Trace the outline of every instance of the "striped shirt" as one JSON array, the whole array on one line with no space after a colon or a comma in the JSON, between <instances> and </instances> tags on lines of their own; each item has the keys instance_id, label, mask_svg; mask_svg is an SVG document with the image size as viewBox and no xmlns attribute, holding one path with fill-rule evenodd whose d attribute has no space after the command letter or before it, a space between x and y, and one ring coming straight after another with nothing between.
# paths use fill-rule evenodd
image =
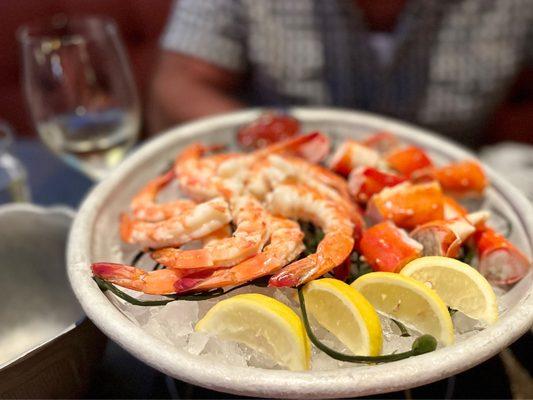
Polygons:
<instances>
[{"instance_id":1,"label":"striped shirt","mask_svg":"<svg viewBox=\"0 0 533 400\"><path fill-rule=\"evenodd\" d=\"M161 42L164 49L191 55L232 71L247 73L250 102L255 105L287 106L292 105L329 105L371 111L414 122L450 136L467 144L479 143L479 133L491 111L501 102L518 71L533 59L533 0L410 0L399 18L396 28L384 42L386 49L379 49L379 41L372 41L360 11L352 0L179 0L174 8Z\"/></svg>"}]
</instances>

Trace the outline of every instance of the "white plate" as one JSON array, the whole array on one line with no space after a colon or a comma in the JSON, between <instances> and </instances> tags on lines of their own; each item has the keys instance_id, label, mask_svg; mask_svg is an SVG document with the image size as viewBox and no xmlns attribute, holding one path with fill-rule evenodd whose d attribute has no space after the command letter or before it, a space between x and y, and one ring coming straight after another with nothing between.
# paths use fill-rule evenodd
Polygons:
<instances>
[{"instance_id":1,"label":"white plate","mask_svg":"<svg viewBox=\"0 0 533 400\"><path fill-rule=\"evenodd\" d=\"M70 236L68 250L68 273L74 291L86 313L101 330L133 355L167 375L215 390L238 394L264 397L297 398L351 397L394 391L426 384L463 371L489 358L518 338L531 326L533 319L532 273L531 272L504 297L507 310L496 324L460 343L431 353L388 364L364 366L328 371L294 372L215 364L158 340L134 324L114 306L91 279L90 263L97 261L127 261L120 259L117 217L127 206L131 197L147 180L160 172L183 146L193 141L233 143L236 127L257 117L260 111L256 109L204 119L172 129L143 146L92 191L83 204L75 220ZM295 108L289 111L304 123L305 130L318 129L337 139L362 137L377 130L388 130L404 140L425 147L438 162L474 157L468 151L428 132L406 124L370 114L330 109ZM493 171L487 168L492 185L486 196L489 202L512 220L514 226L512 239L530 258L532 253L533 212L532 207L522 194Z\"/></svg>"}]
</instances>

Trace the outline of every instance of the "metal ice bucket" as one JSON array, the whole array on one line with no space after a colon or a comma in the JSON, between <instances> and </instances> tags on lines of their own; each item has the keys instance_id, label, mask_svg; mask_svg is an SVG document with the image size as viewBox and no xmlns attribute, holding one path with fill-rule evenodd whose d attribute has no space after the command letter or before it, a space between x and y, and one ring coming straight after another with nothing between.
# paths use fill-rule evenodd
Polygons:
<instances>
[{"instance_id":1,"label":"metal ice bucket","mask_svg":"<svg viewBox=\"0 0 533 400\"><path fill-rule=\"evenodd\" d=\"M65 398L83 395L88 383L92 367L101 356L105 342L104 337L85 316L69 287L65 269L65 246L71 221L74 213L67 208L43 208L26 204L12 204L0 207L0 295L2 299L0 307L0 398Z\"/></svg>"}]
</instances>

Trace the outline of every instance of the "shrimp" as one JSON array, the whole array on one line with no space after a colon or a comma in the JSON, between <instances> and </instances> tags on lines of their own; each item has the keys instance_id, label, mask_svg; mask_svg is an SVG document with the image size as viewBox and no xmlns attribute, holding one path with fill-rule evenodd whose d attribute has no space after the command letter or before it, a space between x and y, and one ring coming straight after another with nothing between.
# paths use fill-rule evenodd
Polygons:
<instances>
[{"instance_id":1,"label":"shrimp","mask_svg":"<svg viewBox=\"0 0 533 400\"><path fill-rule=\"evenodd\" d=\"M347 183L345 180L329 170L319 165L311 163L303 159L289 156L280 157L272 154L269 158L272 164L298 178L305 183L311 179L333 189L344 199L350 201L350 196ZM339 196L334 197L339 198Z\"/></svg>"},{"instance_id":2,"label":"shrimp","mask_svg":"<svg viewBox=\"0 0 533 400\"><path fill-rule=\"evenodd\" d=\"M162 221L153 223L133 220L126 214L121 215L121 237L124 242L138 244L144 247L157 248L173 246L178 246L193 240L199 239L219 229L230 222L231 216L228 204L224 199L219 197L197 205L193 208L184 211L178 215Z\"/></svg>"},{"instance_id":3,"label":"shrimp","mask_svg":"<svg viewBox=\"0 0 533 400\"><path fill-rule=\"evenodd\" d=\"M194 291L205 290L220 287L237 285L271 274L275 272L295 259L304 250L303 239L304 235L297 222L288 219L276 217L270 217L270 228L272 233L269 244L258 254L230 268L216 270L209 276L203 279L186 277L182 278L175 286L178 292L187 291Z\"/></svg>"},{"instance_id":4,"label":"shrimp","mask_svg":"<svg viewBox=\"0 0 533 400\"><path fill-rule=\"evenodd\" d=\"M311 221L322 229L324 233L324 238L319 244L316 252L283 268L269 280L269 286L290 286L294 287L315 279L341 264L349 255L354 246L353 232L354 226L344 208L334 201L321 194L317 191L303 184L281 184L276 187L268 197L268 205L271 212L289 218L297 218Z\"/></svg>"},{"instance_id":5,"label":"shrimp","mask_svg":"<svg viewBox=\"0 0 533 400\"><path fill-rule=\"evenodd\" d=\"M347 211L351 213L358 213L358 210L351 200L346 181L325 168L294 157L271 155L268 159L273 168L277 169L279 173L269 174L273 170L267 171L267 176L272 186L291 178L292 178L311 187L330 199L340 202Z\"/></svg>"},{"instance_id":6,"label":"shrimp","mask_svg":"<svg viewBox=\"0 0 533 400\"><path fill-rule=\"evenodd\" d=\"M180 153L174 162L174 170L181 189L189 196L197 200L204 200L222 195L228 198L234 195L242 193L244 183L249 177L252 166L274 153L295 153L304 145L323 137L319 132L306 135L299 136L278 142L249 154L232 153L228 154L220 154L204 157L205 153L212 148L198 143L191 144Z\"/></svg>"},{"instance_id":7,"label":"shrimp","mask_svg":"<svg viewBox=\"0 0 533 400\"><path fill-rule=\"evenodd\" d=\"M257 254L262 249L269 237L269 231L267 222L268 214L260 203L253 196L244 195L230 199L230 206L236 228L232 237L211 241L202 248L193 250L183 250L171 248L160 249L152 253L152 258L157 262L167 267L176 269L183 268L229 267L237 264Z\"/></svg>"},{"instance_id":8,"label":"shrimp","mask_svg":"<svg viewBox=\"0 0 533 400\"><path fill-rule=\"evenodd\" d=\"M224 184L223 179L217 176L217 170L219 166L229 159L237 158L241 158L242 154L231 153L219 154L203 157L205 153L214 148L198 143L193 143L184 149L176 158L173 169L179 184L181 190L190 197L199 201L204 201L224 194Z\"/></svg>"},{"instance_id":9,"label":"shrimp","mask_svg":"<svg viewBox=\"0 0 533 400\"><path fill-rule=\"evenodd\" d=\"M264 162L270 155L275 154L283 155L294 154L298 155L300 150L306 145L311 144L315 141L329 140L326 137L318 132L314 132L309 134L297 136L292 138L274 143L268 146L237 158L234 158L222 163L217 170L218 177L230 179L240 178L241 181L250 178L250 169L259 170L253 166L260 164L262 167L269 164Z\"/></svg>"},{"instance_id":10,"label":"shrimp","mask_svg":"<svg viewBox=\"0 0 533 400\"><path fill-rule=\"evenodd\" d=\"M308 162L298 158L285 156L271 155L268 159L272 167L264 170L266 180L269 181L270 190L281 183L287 182L296 181L309 187L331 200L337 202L345 211L349 216L354 226L353 235L357 245L359 241L365 226L360 210L356 204L354 204L348 192L348 187L345 180L323 167Z\"/></svg>"},{"instance_id":11,"label":"shrimp","mask_svg":"<svg viewBox=\"0 0 533 400\"><path fill-rule=\"evenodd\" d=\"M146 271L140 268L123 264L101 262L92 264L91 268L94 275L112 283L120 286L150 294L166 294L175 293L174 284L180 280L186 273L185 269L181 271L169 269L164 269L153 271Z\"/></svg>"},{"instance_id":12,"label":"shrimp","mask_svg":"<svg viewBox=\"0 0 533 400\"><path fill-rule=\"evenodd\" d=\"M204 246L211 243L211 244L224 239L228 238L232 236L232 231L230 225L228 224L217 230L201 238L201 241Z\"/></svg>"},{"instance_id":13,"label":"shrimp","mask_svg":"<svg viewBox=\"0 0 533 400\"><path fill-rule=\"evenodd\" d=\"M319 132L314 132L294 137L286 140L280 141L250 154L255 158L260 158L265 157L271 154L289 154L299 156L305 158L310 149L316 148L315 146L320 147L319 153L323 153L325 148L329 149L329 139L324 135ZM312 158L317 155L315 150L315 154L312 154L308 157Z\"/></svg>"},{"instance_id":14,"label":"shrimp","mask_svg":"<svg viewBox=\"0 0 533 400\"><path fill-rule=\"evenodd\" d=\"M151 180L135 195L130 204L130 208L135 219L148 222L158 222L180 214L185 211L192 209L196 205L193 201L185 199L181 199L166 203L156 204L156 198L160 190L170 183L174 178L174 171L168 171L168 172Z\"/></svg>"}]
</instances>

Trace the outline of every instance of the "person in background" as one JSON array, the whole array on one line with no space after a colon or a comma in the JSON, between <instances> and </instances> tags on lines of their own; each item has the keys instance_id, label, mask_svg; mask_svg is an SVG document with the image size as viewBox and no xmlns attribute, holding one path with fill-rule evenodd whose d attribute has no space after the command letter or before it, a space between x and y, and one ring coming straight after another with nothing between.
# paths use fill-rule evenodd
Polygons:
<instances>
[{"instance_id":1,"label":"person in background","mask_svg":"<svg viewBox=\"0 0 533 400\"><path fill-rule=\"evenodd\" d=\"M180 122L207 115L235 110L249 106L269 106L282 107L291 105L334 106L380 113L422 125L473 147L486 141L483 135L487 122L520 77L519 89L527 94L521 95L520 112L515 115L523 119L514 124L522 132L507 132L533 140L529 132L523 132L533 113L531 91L533 81L531 72L524 72L533 60L533 0L291 0L178 0L161 40L162 49L152 84L149 126L153 132Z\"/></svg>"}]
</instances>

